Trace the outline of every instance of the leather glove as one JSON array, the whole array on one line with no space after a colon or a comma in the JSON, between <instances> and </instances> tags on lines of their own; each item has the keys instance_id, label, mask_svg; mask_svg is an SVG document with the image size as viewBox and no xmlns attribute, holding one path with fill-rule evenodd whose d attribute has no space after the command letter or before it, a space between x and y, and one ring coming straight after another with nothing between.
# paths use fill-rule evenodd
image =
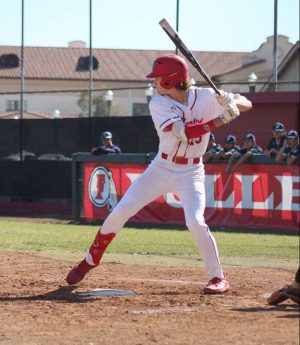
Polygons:
<instances>
[{"instance_id":1,"label":"leather glove","mask_svg":"<svg viewBox=\"0 0 300 345\"><path fill-rule=\"evenodd\" d=\"M230 105L229 103L228 110L227 108L221 116L220 114L220 119L226 124L230 123L232 121L237 118L240 114L240 112L238 108L235 103L231 103Z\"/></svg>"}]
</instances>

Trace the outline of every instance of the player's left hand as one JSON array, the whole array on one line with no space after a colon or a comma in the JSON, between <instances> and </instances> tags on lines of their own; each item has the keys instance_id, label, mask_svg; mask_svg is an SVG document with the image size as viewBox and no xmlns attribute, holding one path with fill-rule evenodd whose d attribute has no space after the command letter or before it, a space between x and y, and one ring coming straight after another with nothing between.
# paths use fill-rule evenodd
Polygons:
<instances>
[{"instance_id":1,"label":"player's left hand","mask_svg":"<svg viewBox=\"0 0 300 345\"><path fill-rule=\"evenodd\" d=\"M233 93L229 93L222 90L220 90L220 95L216 95L218 103L227 109L228 109L229 105L233 103L235 103L234 96L234 94Z\"/></svg>"}]
</instances>

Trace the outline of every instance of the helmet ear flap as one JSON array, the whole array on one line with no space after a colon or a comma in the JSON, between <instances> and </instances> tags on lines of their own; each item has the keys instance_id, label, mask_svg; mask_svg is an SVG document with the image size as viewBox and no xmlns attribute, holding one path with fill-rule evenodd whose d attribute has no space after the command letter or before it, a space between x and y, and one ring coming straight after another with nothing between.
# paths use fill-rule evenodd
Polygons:
<instances>
[{"instance_id":1,"label":"helmet ear flap","mask_svg":"<svg viewBox=\"0 0 300 345\"><path fill-rule=\"evenodd\" d=\"M168 78L162 78L161 82L160 83L161 86L166 89L170 89L174 87L175 86L173 82L173 81Z\"/></svg>"}]
</instances>

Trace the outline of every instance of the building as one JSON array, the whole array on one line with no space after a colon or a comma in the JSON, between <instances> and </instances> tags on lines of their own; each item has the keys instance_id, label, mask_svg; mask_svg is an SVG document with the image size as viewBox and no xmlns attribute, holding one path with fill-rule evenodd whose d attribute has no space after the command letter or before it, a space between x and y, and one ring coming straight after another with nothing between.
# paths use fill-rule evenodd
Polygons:
<instances>
[{"instance_id":1,"label":"building","mask_svg":"<svg viewBox=\"0 0 300 345\"><path fill-rule=\"evenodd\" d=\"M82 41L72 41L67 48L49 47L24 47L24 78L23 117L38 118L51 118L79 116L88 116L90 101L88 91L90 85L93 89L93 111L92 116L105 116L110 115L119 116L148 115L148 103L151 97L151 90L148 79L144 77L151 67L153 61L157 56L174 53L174 51L118 49L93 49L93 70L91 79L89 71L89 50ZM269 37L255 52L194 52L195 56L202 64L207 74L213 77L218 87L237 92L247 92L249 87L247 83L249 74L253 72L257 75L259 81L268 81L272 73L272 59L273 37ZM16 118L20 107L20 64L21 48L16 46L0 46L0 118ZM299 80L299 73L295 79L296 64L293 59L298 56L299 61L299 50L289 42L286 36L278 35L278 65L284 64L279 70L282 80ZM194 68L190 66L191 78L195 79L195 84L204 84L204 80ZM113 94L106 92L113 89Z\"/></svg>"},{"instance_id":2,"label":"building","mask_svg":"<svg viewBox=\"0 0 300 345\"><path fill-rule=\"evenodd\" d=\"M250 75L254 73L256 77L256 91L265 91L270 88L263 83L272 81L273 71L273 36L268 37L266 42L262 43L258 49L244 57L240 66L223 72L222 74L213 75L214 80L218 82L222 89L222 84L231 83L239 83L247 82ZM278 67L277 72L279 77L280 71L280 66L284 60L286 61L285 66L290 70L285 75L281 74L281 78L277 80L294 81L298 81L298 85L290 86L292 85L287 85L285 91L295 91L295 86L299 89L299 64L294 63L288 58L293 50L293 57L299 61L299 41L294 45L288 41L288 37L282 35L278 35L277 40L277 57ZM235 85L233 91L238 92L249 92L249 85Z\"/></svg>"},{"instance_id":3,"label":"building","mask_svg":"<svg viewBox=\"0 0 300 345\"><path fill-rule=\"evenodd\" d=\"M277 87L277 91L283 92L286 91L299 91L299 80L300 72L299 68L300 64L300 56L299 52L300 46L298 41L290 50L285 56L282 60L278 67L278 82L282 82L287 80L295 82L292 84L279 84ZM262 91L273 91L273 87L269 85L265 85L262 89Z\"/></svg>"}]
</instances>

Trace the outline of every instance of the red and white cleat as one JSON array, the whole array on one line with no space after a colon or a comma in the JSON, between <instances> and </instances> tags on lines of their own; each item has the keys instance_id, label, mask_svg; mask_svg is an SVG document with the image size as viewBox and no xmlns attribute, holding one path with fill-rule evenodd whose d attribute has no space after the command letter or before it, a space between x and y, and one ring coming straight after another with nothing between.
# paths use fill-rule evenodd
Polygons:
<instances>
[{"instance_id":1,"label":"red and white cleat","mask_svg":"<svg viewBox=\"0 0 300 345\"><path fill-rule=\"evenodd\" d=\"M89 265L86 261L85 259L83 260L74 266L68 274L66 278L66 280L69 285L73 285L83 280L86 274L92 269L98 266L99 265Z\"/></svg>"},{"instance_id":2,"label":"red and white cleat","mask_svg":"<svg viewBox=\"0 0 300 345\"><path fill-rule=\"evenodd\" d=\"M224 279L215 277L216 278L211 279L206 286L203 291L206 294L221 294L229 290L230 288L228 281Z\"/></svg>"}]
</instances>

